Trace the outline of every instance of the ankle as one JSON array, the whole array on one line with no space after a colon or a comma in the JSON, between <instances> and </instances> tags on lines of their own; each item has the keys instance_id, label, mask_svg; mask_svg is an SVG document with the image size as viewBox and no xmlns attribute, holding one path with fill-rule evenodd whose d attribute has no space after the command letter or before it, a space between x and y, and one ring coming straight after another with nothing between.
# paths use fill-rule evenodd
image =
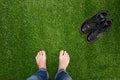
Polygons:
<instances>
[{"instance_id":1,"label":"ankle","mask_svg":"<svg viewBox=\"0 0 120 80\"><path fill-rule=\"evenodd\" d=\"M58 72L60 70L66 70L66 68L58 68Z\"/></svg>"},{"instance_id":2,"label":"ankle","mask_svg":"<svg viewBox=\"0 0 120 80\"><path fill-rule=\"evenodd\" d=\"M62 69L58 69L58 72L65 71L67 70L60 68Z\"/></svg>"}]
</instances>

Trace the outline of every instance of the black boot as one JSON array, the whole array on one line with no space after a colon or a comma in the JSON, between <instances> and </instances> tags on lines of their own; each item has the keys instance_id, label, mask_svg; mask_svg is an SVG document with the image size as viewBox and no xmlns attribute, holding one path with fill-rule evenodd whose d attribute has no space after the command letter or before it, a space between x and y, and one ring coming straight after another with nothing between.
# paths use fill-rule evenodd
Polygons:
<instances>
[{"instance_id":1,"label":"black boot","mask_svg":"<svg viewBox=\"0 0 120 80\"><path fill-rule=\"evenodd\" d=\"M97 40L103 32L108 30L111 26L112 24L112 20L106 20L101 23L98 24L100 25L96 25L100 28L96 29L90 33L87 37L87 41L89 42L93 42Z\"/></svg>"},{"instance_id":2,"label":"black boot","mask_svg":"<svg viewBox=\"0 0 120 80\"><path fill-rule=\"evenodd\" d=\"M107 16L107 12L105 11L102 12L100 12L96 14L96 15L91 18L87 20L82 24L81 31L82 33L86 34L90 32L92 31L90 30L96 29L99 27L95 25L98 25L98 23L105 21Z\"/></svg>"}]
</instances>

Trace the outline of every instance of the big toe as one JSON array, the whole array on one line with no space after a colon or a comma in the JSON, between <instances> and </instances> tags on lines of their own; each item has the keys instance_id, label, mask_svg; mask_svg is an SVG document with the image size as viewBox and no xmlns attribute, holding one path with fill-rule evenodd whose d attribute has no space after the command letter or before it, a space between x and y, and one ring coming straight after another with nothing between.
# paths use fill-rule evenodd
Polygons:
<instances>
[{"instance_id":1,"label":"big toe","mask_svg":"<svg viewBox=\"0 0 120 80\"><path fill-rule=\"evenodd\" d=\"M60 52L60 56L62 56L64 54L64 50L61 50Z\"/></svg>"},{"instance_id":2,"label":"big toe","mask_svg":"<svg viewBox=\"0 0 120 80\"><path fill-rule=\"evenodd\" d=\"M42 56L46 56L46 54L44 50L41 51Z\"/></svg>"}]
</instances>

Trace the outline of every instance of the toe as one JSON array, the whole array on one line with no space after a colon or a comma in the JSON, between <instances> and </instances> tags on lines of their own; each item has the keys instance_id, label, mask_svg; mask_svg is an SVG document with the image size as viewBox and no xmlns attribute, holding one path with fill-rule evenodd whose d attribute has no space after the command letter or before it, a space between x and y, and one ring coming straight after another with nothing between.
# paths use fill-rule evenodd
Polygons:
<instances>
[{"instance_id":1,"label":"toe","mask_svg":"<svg viewBox=\"0 0 120 80\"><path fill-rule=\"evenodd\" d=\"M69 55L66 51L66 55L69 59Z\"/></svg>"},{"instance_id":2,"label":"toe","mask_svg":"<svg viewBox=\"0 0 120 80\"><path fill-rule=\"evenodd\" d=\"M61 50L60 52L60 56L62 56L64 54L64 50Z\"/></svg>"},{"instance_id":3,"label":"toe","mask_svg":"<svg viewBox=\"0 0 120 80\"><path fill-rule=\"evenodd\" d=\"M42 54L42 51L40 51L39 56L43 55Z\"/></svg>"},{"instance_id":4,"label":"toe","mask_svg":"<svg viewBox=\"0 0 120 80\"><path fill-rule=\"evenodd\" d=\"M45 52L43 49L42 51L43 55Z\"/></svg>"},{"instance_id":5,"label":"toe","mask_svg":"<svg viewBox=\"0 0 120 80\"><path fill-rule=\"evenodd\" d=\"M70 56L68 54L67 56L69 59L70 61Z\"/></svg>"},{"instance_id":6,"label":"toe","mask_svg":"<svg viewBox=\"0 0 120 80\"><path fill-rule=\"evenodd\" d=\"M36 56L36 60L38 58L41 52L42 51L39 51Z\"/></svg>"},{"instance_id":7,"label":"toe","mask_svg":"<svg viewBox=\"0 0 120 80\"><path fill-rule=\"evenodd\" d=\"M37 60L38 57L36 55L35 59Z\"/></svg>"},{"instance_id":8,"label":"toe","mask_svg":"<svg viewBox=\"0 0 120 80\"><path fill-rule=\"evenodd\" d=\"M65 50L64 55L67 55L67 52Z\"/></svg>"},{"instance_id":9,"label":"toe","mask_svg":"<svg viewBox=\"0 0 120 80\"><path fill-rule=\"evenodd\" d=\"M40 50L37 55L38 57L41 52Z\"/></svg>"},{"instance_id":10,"label":"toe","mask_svg":"<svg viewBox=\"0 0 120 80\"><path fill-rule=\"evenodd\" d=\"M70 56L68 55L70 54L66 53L67 56Z\"/></svg>"},{"instance_id":11,"label":"toe","mask_svg":"<svg viewBox=\"0 0 120 80\"><path fill-rule=\"evenodd\" d=\"M45 56L46 54L44 50L42 50L42 55Z\"/></svg>"}]
</instances>

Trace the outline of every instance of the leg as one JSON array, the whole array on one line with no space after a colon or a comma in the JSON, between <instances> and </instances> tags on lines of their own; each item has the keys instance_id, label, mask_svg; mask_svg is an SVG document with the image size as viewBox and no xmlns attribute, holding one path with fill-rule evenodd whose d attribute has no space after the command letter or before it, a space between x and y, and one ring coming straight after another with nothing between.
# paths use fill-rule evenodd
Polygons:
<instances>
[{"instance_id":1,"label":"leg","mask_svg":"<svg viewBox=\"0 0 120 80\"><path fill-rule=\"evenodd\" d=\"M45 51L42 51L38 52L38 53L36 57L36 62L39 68L39 71L37 72L26 80L48 80L48 73L46 69L46 55Z\"/></svg>"},{"instance_id":2,"label":"leg","mask_svg":"<svg viewBox=\"0 0 120 80\"><path fill-rule=\"evenodd\" d=\"M47 73L46 69L42 68L40 70L27 79L28 80L48 80L48 71Z\"/></svg>"},{"instance_id":3,"label":"leg","mask_svg":"<svg viewBox=\"0 0 120 80\"><path fill-rule=\"evenodd\" d=\"M72 80L72 79L68 73L67 74L66 69L69 63L70 59L70 58L67 52L62 50L61 52L60 50L59 60L59 64L58 71L56 75L55 80Z\"/></svg>"}]
</instances>

